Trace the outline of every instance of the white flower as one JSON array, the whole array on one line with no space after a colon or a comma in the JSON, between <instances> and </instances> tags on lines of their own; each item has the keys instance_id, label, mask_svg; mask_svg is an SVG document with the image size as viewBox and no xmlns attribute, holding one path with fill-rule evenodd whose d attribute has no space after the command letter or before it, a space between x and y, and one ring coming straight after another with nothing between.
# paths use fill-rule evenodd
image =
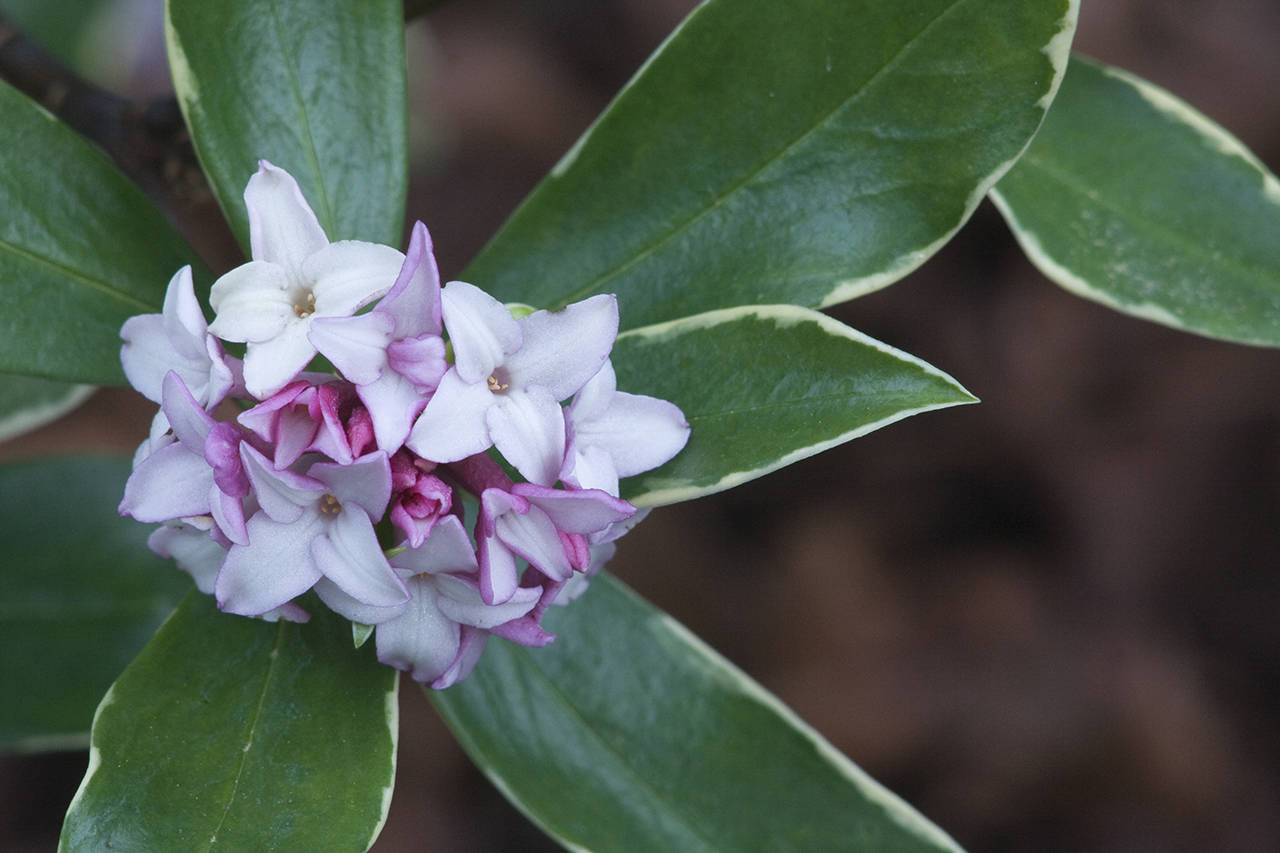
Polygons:
<instances>
[{"instance_id":1,"label":"white flower","mask_svg":"<svg viewBox=\"0 0 1280 853\"><path fill-rule=\"evenodd\" d=\"M225 273L213 286L209 299L217 315L209 329L221 339L247 343L244 371L246 389L260 400L283 388L318 352L307 336L314 317L350 317L361 307L387 292L395 281L405 257L392 247L359 241L330 242L291 175L263 160L257 173L250 179L244 195L249 220L252 261Z\"/></svg>"}]
</instances>

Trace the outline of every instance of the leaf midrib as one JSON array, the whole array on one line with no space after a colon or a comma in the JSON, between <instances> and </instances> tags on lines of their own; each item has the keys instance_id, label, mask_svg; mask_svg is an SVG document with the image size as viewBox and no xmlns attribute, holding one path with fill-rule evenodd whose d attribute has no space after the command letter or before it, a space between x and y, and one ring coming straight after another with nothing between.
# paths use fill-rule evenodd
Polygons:
<instances>
[{"instance_id":1,"label":"leaf midrib","mask_svg":"<svg viewBox=\"0 0 1280 853\"><path fill-rule=\"evenodd\" d=\"M244 774L249 755L255 745L255 737L265 704L267 695L279 657L284 638L284 633L288 624L285 620L279 620L274 642L269 653L269 663L247 733L248 742L242 750L236 774L222 814L210 835L205 847L206 851L212 850L224 825L238 794L238 789Z\"/></svg>"},{"instance_id":2,"label":"leaf midrib","mask_svg":"<svg viewBox=\"0 0 1280 853\"><path fill-rule=\"evenodd\" d=\"M50 258L14 244L6 240L0 239L0 250L7 251L30 263L47 267L64 277L91 289L127 303L146 312L155 312L159 310L159 306L142 300L117 288L103 280L93 278L82 272Z\"/></svg>"}]
</instances>

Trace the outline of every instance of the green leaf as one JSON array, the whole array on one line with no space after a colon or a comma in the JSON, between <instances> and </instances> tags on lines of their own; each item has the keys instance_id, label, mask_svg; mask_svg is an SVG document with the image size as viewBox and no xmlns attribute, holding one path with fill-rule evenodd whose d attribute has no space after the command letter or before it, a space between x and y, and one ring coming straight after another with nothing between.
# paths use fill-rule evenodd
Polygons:
<instances>
[{"instance_id":1,"label":"green leaf","mask_svg":"<svg viewBox=\"0 0 1280 853\"><path fill-rule=\"evenodd\" d=\"M553 608L546 621L558 638L550 647L531 649L493 641L467 681L430 696L471 757L513 803L563 845L583 850L760 851L870 851L894 853L959 849L945 834L861 771L766 691L675 622L608 576L599 576L581 600L566 608Z\"/></svg>"},{"instance_id":2,"label":"green leaf","mask_svg":"<svg viewBox=\"0 0 1280 853\"><path fill-rule=\"evenodd\" d=\"M175 88L203 168L242 246L248 248L248 224L242 193L260 158L268 160L294 176L331 240L356 239L400 245L407 180L406 94L402 8L401 0L333 0L320 7L310 0L167 0L166 39Z\"/></svg>"},{"instance_id":3,"label":"green leaf","mask_svg":"<svg viewBox=\"0 0 1280 853\"><path fill-rule=\"evenodd\" d=\"M4 441L38 428L61 417L74 409L87 399L95 389L91 386L52 381L29 377L0 374L0 441Z\"/></svg>"},{"instance_id":4,"label":"green leaf","mask_svg":"<svg viewBox=\"0 0 1280 853\"><path fill-rule=\"evenodd\" d=\"M1052 99L1074 31L1078 0L802 0L707 0L688 17L514 215L463 275L501 299L557 307L600 291L618 294L624 329L733 305L783 303L819 307L845 301L895 281L927 259L956 231L1030 140Z\"/></svg>"},{"instance_id":5,"label":"green leaf","mask_svg":"<svg viewBox=\"0 0 1280 853\"><path fill-rule=\"evenodd\" d=\"M225 850L322 851L367 850L384 822L393 784L397 735L397 672L374 661L372 649L352 650L349 624L319 605L307 626L248 619L219 612L212 598L193 591L106 694L94 718L89 767L65 819L60 850L207 850L216 845Z\"/></svg>"},{"instance_id":6,"label":"green leaf","mask_svg":"<svg viewBox=\"0 0 1280 853\"><path fill-rule=\"evenodd\" d=\"M198 264L193 252L146 197L98 150L29 99L0 82L0 259L0 371L92 384L124 384L124 375L119 363L120 327L134 313L159 312L168 280L183 264Z\"/></svg>"},{"instance_id":7,"label":"green leaf","mask_svg":"<svg viewBox=\"0 0 1280 853\"><path fill-rule=\"evenodd\" d=\"M668 504L727 489L916 413L976 401L955 380L920 360L874 340L816 311L792 306L764 306L727 309L627 332L618 337L613 354L619 390L666 399L680 407L693 429L687 447L665 466L623 482L624 497L639 505Z\"/></svg>"},{"instance_id":8,"label":"green leaf","mask_svg":"<svg viewBox=\"0 0 1280 853\"><path fill-rule=\"evenodd\" d=\"M114 679L142 647L192 584L171 562L158 559L144 545L151 528L115 513L130 467L127 459L82 456L0 465L0 579L5 593L0 598L0 725L0 750L32 750L85 745L94 708Z\"/></svg>"},{"instance_id":9,"label":"green leaf","mask_svg":"<svg viewBox=\"0 0 1280 853\"><path fill-rule=\"evenodd\" d=\"M1129 314L1202 335L1251 344L1280 346L1280 182L1237 139L1169 93L1118 69L1074 57L1054 107L1029 151L991 194L1029 258L1049 278L1073 292Z\"/></svg>"}]
</instances>

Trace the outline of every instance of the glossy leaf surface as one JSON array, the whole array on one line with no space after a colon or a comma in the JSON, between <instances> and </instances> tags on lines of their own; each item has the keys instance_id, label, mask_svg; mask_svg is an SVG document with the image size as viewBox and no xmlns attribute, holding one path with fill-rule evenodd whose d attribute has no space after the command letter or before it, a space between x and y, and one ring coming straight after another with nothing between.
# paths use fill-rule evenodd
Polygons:
<instances>
[{"instance_id":1,"label":"glossy leaf surface","mask_svg":"<svg viewBox=\"0 0 1280 853\"><path fill-rule=\"evenodd\" d=\"M397 736L397 672L374 662L372 649L352 650L349 623L317 605L307 626L247 619L220 613L211 597L193 591L108 692L94 718L89 768L66 817L60 850L190 850L361 851L369 848L381 827L391 798Z\"/></svg>"},{"instance_id":2,"label":"glossy leaf surface","mask_svg":"<svg viewBox=\"0 0 1280 853\"><path fill-rule=\"evenodd\" d=\"M175 86L204 170L243 247L248 250L248 227L242 192L261 158L292 173L331 240L358 239L400 245L407 178L403 12L400 0L336 0L319 6L307 0L167 0L166 37Z\"/></svg>"},{"instance_id":3,"label":"glossy leaf surface","mask_svg":"<svg viewBox=\"0 0 1280 853\"><path fill-rule=\"evenodd\" d=\"M1130 314L1191 332L1244 343L1280 346L1280 182L1237 139L1169 93L1117 69L1074 57L1054 108L1031 148L991 194L1030 259L1046 276L1073 292Z\"/></svg>"},{"instance_id":4,"label":"glossy leaf surface","mask_svg":"<svg viewBox=\"0 0 1280 853\"><path fill-rule=\"evenodd\" d=\"M546 621L558 638L550 647L533 650L494 640L469 680L431 696L473 759L522 811L567 847L591 850L768 851L872 851L894 853L958 849L946 835L867 776L759 686L670 618L608 576L600 576L572 607L553 608Z\"/></svg>"},{"instance_id":5,"label":"glossy leaf surface","mask_svg":"<svg viewBox=\"0 0 1280 853\"><path fill-rule=\"evenodd\" d=\"M0 749L31 750L85 745L94 708L110 685L191 586L191 581L168 561L157 558L144 545L151 528L115 513L130 466L127 459L82 456L0 465L0 578L5 592L0 598L0 725Z\"/></svg>"},{"instance_id":6,"label":"glossy leaf surface","mask_svg":"<svg viewBox=\"0 0 1280 853\"><path fill-rule=\"evenodd\" d=\"M816 311L792 306L762 306L727 309L624 333L616 343L613 356L620 390L666 399L679 406L693 429L688 446L660 469L623 481L623 496L641 505L674 503L732 487L913 414L975 400L949 376L914 357L886 346Z\"/></svg>"},{"instance_id":7,"label":"glossy leaf surface","mask_svg":"<svg viewBox=\"0 0 1280 853\"><path fill-rule=\"evenodd\" d=\"M30 377L0 374L0 441L4 441L40 427L61 417L85 401L93 391L93 387Z\"/></svg>"},{"instance_id":8,"label":"glossy leaf surface","mask_svg":"<svg viewBox=\"0 0 1280 853\"><path fill-rule=\"evenodd\" d=\"M687 18L495 237L462 277L504 299L553 308L601 291L618 294L624 329L734 305L781 303L822 306L844 301L895 281L928 258L963 223L986 192L1025 147L1043 117L1065 64L1076 17L1076 0L804 0L790 3L708 0Z\"/></svg>"},{"instance_id":9,"label":"glossy leaf surface","mask_svg":"<svg viewBox=\"0 0 1280 853\"><path fill-rule=\"evenodd\" d=\"M194 261L194 253L145 196L102 153L25 96L0 81L0 371L91 384L124 384L124 375L119 363L119 327L132 314L159 311L167 282L178 268Z\"/></svg>"}]
</instances>

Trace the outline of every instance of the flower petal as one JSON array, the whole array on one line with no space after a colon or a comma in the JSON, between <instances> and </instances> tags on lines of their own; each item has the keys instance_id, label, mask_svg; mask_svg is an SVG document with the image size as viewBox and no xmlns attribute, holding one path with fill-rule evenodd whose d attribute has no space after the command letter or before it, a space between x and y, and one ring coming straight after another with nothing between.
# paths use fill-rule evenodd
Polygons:
<instances>
[{"instance_id":1,"label":"flower petal","mask_svg":"<svg viewBox=\"0 0 1280 853\"><path fill-rule=\"evenodd\" d=\"M294 281L298 281L303 261L328 244L328 239L292 175L264 160L259 160L259 170L249 180L244 195L249 222L252 259L277 264L287 270Z\"/></svg>"},{"instance_id":2,"label":"flower petal","mask_svg":"<svg viewBox=\"0 0 1280 853\"><path fill-rule=\"evenodd\" d=\"M377 658L383 663L410 672L415 680L426 682L438 678L454 663L461 645L461 632L458 624L444 615L437 606L434 586L428 580L411 578L407 582L412 594L411 602L400 616L378 625L376 635Z\"/></svg>"},{"instance_id":3,"label":"flower petal","mask_svg":"<svg viewBox=\"0 0 1280 853\"><path fill-rule=\"evenodd\" d=\"M348 240L330 244L309 257L303 262L302 273L315 298L315 317L343 317L352 315L359 308L386 293L394 282L405 258L399 251L388 246L361 241Z\"/></svg>"},{"instance_id":4,"label":"flower petal","mask_svg":"<svg viewBox=\"0 0 1280 853\"><path fill-rule=\"evenodd\" d=\"M388 563L379 544L370 519L356 505L346 505L326 526L326 532L310 542L311 553L319 570L343 591L363 604L379 607L391 607L408 601L409 593L404 584Z\"/></svg>"},{"instance_id":5,"label":"flower petal","mask_svg":"<svg viewBox=\"0 0 1280 853\"><path fill-rule=\"evenodd\" d=\"M439 386L415 423L406 444L418 455L435 462L448 462L457 461L487 449L492 443L484 415L494 401L494 396L483 382L469 384L462 380L456 370L450 369L442 378Z\"/></svg>"},{"instance_id":6,"label":"flower petal","mask_svg":"<svg viewBox=\"0 0 1280 853\"><path fill-rule=\"evenodd\" d=\"M504 305L477 287L464 282L454 281L446 285L442 292L443 319L455 354L455 367L460 377L467 383L483 383L505 360L507 355L519 349L523 339L520 327Z\"/></svg>"},{"instance_id":7,"label":"flower petal","mask_svg":"<svg viewBox=\"0 0 1280 853\"><path fill-rule=\"evenodd\" d=\"M178 442L158 449L143 460L128 478L119 511L121 515L128 515L141 522L160 522L183 517L209 514L209 491L213 484L213 472L200 453L194 453Z\"/></svg>"},{"instance_id":8,"label":"flower petal","mask_svg":"<svg viewBox=\"0 0 1280 853\"><path fill-rule=\"evenodd\" d=\"M383 371L387 362L387 349L395 323L392 316L376 311L351 317L317 317L310 325L308 336L311 342L342 374L344 378L357 385L364 385L375 381Z\"/></svg>"},{"instance_id":9,"label":"flower petal","mask_svg":"<svg viewBox=\"0 0 1280 853\"><path fill-rule=\"evenodd\" d=\"M442 613L457 622L481 628L488 629L525 615L538 603L542 591L540 587L519 587L507 601L497 605L488 605L482 600L477 580L442 574L434 577L440 596L436 603Z\"/></svg>"},{"instance_id":10,"label":"flower petal","mask_svg":"<svg viewBox=\"0 0 1280 853\"><path fill-rule=\"evenodd\" d=\"M229 551L215 582L215 594L220 608L227 612L250 616L260 615L279 607L311 588L322 575L311 555L310 544L323 529L316 513L296 522L284 523L273 521L263 513L258 513L248 520L249 545L235 545Z\"/></svg>"},{"instance_id":11,"label":"flower petal","mask_svg":"<svg viewBox=\"0 0 1280 853\"><path fill-rule=\"evenodd\" d=\"M421 546L404 550L389 560L395 568L411 571L415 574L433 574L440 573L475 574L478 570L476 554L458 516L449 515L441 518Z\"/></svg>"},{"instance_id":12,"label":"flower petal","mask_svg":"<svg viewBox=\"0 0 1280 853\"><path fill-rule=\"evenodd\" d=\"M400 448L408 437L414 421L425 407L427 399L410 380L392 371L387 371L374 382L357 387L357 393L371 417L378 448L392 454Z\"/></svg>"},{"instance_id":13,"label":"flower petal","mask_svg":"<svg viewBox=\"0 0 1280 853\"><path fill-rule=\"evenodd\" d=\"M618 313L616 298L610 294L601 294L569 305L560 311L538 311L518 320L523 336L523 346L508 358L505 365L510 384L514 387L543 386L560 402L578 391L598 372L609 355L617 335Z\"/></svg>"},{"instance_id":14,"label":"flower petal","mask_svg":"<svg viewBox=\"0 0 1280 853\"><path fill-rule=\"evenodd\" d=\"M514 389L493 395L493 405L486 411L486 425L494 444L505 459L529 481L542 485L552 485L557 479L565 458L565 425L562 409L549 392L537 385L523 390Z\"/></svg>"},{"instance_id":15,"label":"flower petal","mask_svg":"<svg viewBox=\"0 0 1280 853\"><path fill-rule=\"evenodd\" d=\"M210 294L210 303L216 315L208 330L223 340L242 342L258 342L272 339L281 332L287 322L297 318L293 302L288 292L289 282L284 267L262 261L251 261L225 273L213 284Z\"/></svg>"},{"instance_id":16,"label":"flower petal","mask_svg":"<svg viewBox=\"0 0 1280 853\"><path fill-rule=\"evenodd\" d=\"M584 421L574 420L575 443L605 449L612 458L619 477L629 477L660 466L675 456L687 444L690 428L680 409L670 402L653 397L616 392L605 412Z\"/></svg>"},{"instance_id":17,"label":"flower petal","mask_svg":"<svg viewBox=\"0 0 1280 853\"><path fill-rule=\"evenodd\" d=\"M393 316L395 321L394 337L400 339L430 334L438 337L442 329L441 289L438 270L429 234L424 224L418 220L413 226L404 262L396 282L375 310Z\"/></svg>"},{"instance_id":18,"label":"flower petal","mask_svg":"<svg viewBox=\"0 0 1280 853\"><path fill-rule=\"evenodd\" d=\"M511 489L516 495L524 497L553 521L556 528L570 533L589 534L605 530L612 524L623 521L636 513L636 508L629 503L599 490L560 490L522 482Z\"/></svg>"},{"instance_id":19,"label":"flower petal","mask_svg":"<svg viewBox=\"0 0 1280 853\"><path fill-rule=\"evenodd\" d=\"M309 323L294 317L281 328L278 335L269 340L248 343L244 363L244 376L247 389L256 399L263 399L275 393L297 378L301 372L316 354L316 349L307 337Z\"/></svg>"},{"instance_id":20,"label":"flower petal","mask_svg":"<svg viewBox=\"0 0 1280 853\"><path fill-rule=\"evenodd\" d=\"M263 513L275 521L282 523L292 523L301 518L305 511L313 506L325 489L325 484L315 479L287 470L276 470L264 456L246 442L240 444L241 459Z\"/></svg>"},{"instance_id":21,"label":"flower petal","mask_svg":"<svg viewBox=\"0 0 1280 853\"><path fill-rule=\"evenodd\" d=\"M344 505L349 503L363 510L368 517L378 519L382 518L391 495L391 480L390 467L387 455L379 450L359 458L347 465L323 462L314 463L308 470L308 475L321 483Z\"/></svg>"}]
</instances>

